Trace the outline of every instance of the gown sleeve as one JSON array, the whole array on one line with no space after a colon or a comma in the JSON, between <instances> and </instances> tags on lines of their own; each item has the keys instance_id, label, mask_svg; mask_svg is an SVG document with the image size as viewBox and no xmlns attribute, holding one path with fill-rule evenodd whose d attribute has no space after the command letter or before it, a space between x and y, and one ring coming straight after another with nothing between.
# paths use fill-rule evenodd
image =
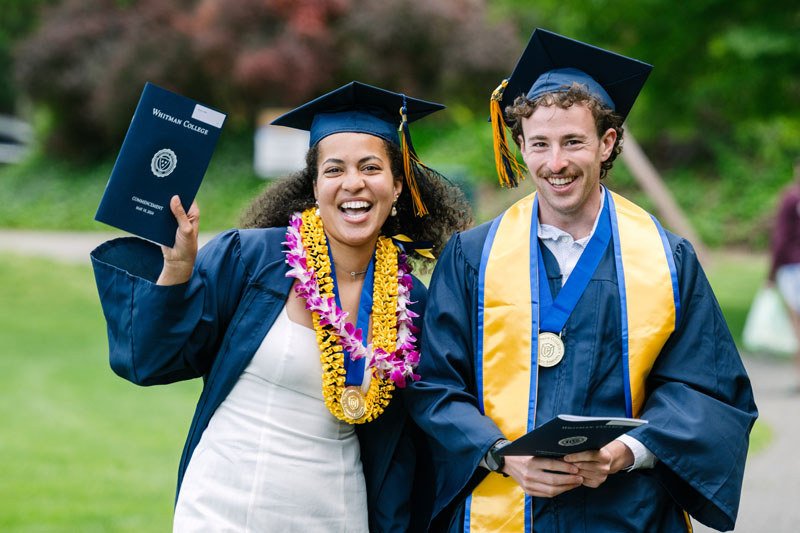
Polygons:
<instances>
[{"instance_id":1,"label":"gown sleeve","mask_svg":"<svg viewBox=\"0 0 800 533\"><path fill-rule=\"evenodd\" d=\"M475 307L477 303L477 269L465 259L460 233L452 237L439 258L430 283L422 337L422 355L418 372L422 378L410 386L405 397L410 414L421 428L428 434L436 473L436 498L432 515L437 515L448 503L461 500L458 496L468 493L489 472L477 465L494 442L504 437L494 421L480 413L474 380L475 328Z\"/></svg>"},{"instance_id":2,"label":"gown sleeve","mask_svg":"<svg viewBox=\"0 0 800 533\"><path fill-rule=\"evenodd\" d=\"M706 525L722 530L733 529L738 507L750 432L757 415L750 382L714 294L690 244L671 235L679 281L680 299L680 314L679 323L658 357L647 382L646 401L642 415L650 423L629 432L660 459L653 471L679 506Z\"/></svg>"},{"instance_id":3,"label":"gown sleeve","mask_svg":"<svg viewBox=\"0 0 800 533\"><path fill-rule=\"evenodd\" d=\"M91 253L96 283L107 325L111 366L115 373L138 385L164 384L207 375L223 337L226 326L234 312L247 278L241 259L239 234L235 230L221 234L200 249L191 278L186 283L169 286L155 284L164 261L159 246L137 238L121 238L104 243Z\"/></svg>"}]
</instances>

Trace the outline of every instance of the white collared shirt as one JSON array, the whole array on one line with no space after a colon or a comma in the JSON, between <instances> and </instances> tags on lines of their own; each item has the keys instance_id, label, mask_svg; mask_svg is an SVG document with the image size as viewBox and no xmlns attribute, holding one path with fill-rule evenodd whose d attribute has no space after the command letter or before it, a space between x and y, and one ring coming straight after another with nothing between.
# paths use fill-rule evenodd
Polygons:
<instances>
[{"instance_id":1,"label":"white collared shirt","mask_svg":"<svg viewBox=\"0 0 800 533\"><path fill-rule=\"evenodd\" d=\"M595 232L605 201L605 194L602 194L600 207L590 234L582 238L576 240L568 233L554 226L541 223L537 225L537 236L554 256L557 262L562 275L562 287L566 282L582 254L586 246ZM627 435L622 435L618 439L628 446L634 454L634 463L628 470L642 468L652 468L658 460L652 452L636 439Z\"/></svg>"}]
</instances>

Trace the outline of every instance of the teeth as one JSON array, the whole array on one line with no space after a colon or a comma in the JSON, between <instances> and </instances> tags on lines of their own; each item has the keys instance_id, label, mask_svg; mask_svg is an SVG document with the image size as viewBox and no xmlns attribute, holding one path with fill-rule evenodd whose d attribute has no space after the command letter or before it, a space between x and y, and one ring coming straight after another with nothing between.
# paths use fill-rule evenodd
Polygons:
<instances>
[{"instance_id":1,"label":"teeth","mask_svg":"<svg viewBox=\"0 0 800 533\"><path fill-rule=\"evenodd\" d=\"M572 177L568 177L562 178L551 177L548 181L553 185L559 186L564 185L565 185L572 182L576 178Z\"/></svg>"},{"instance_id":2,"label":"teeth","mask_svg":"<svg viewBox=\"0 0 800 533\"><path fill-rule=\"evenodd\" d=\"M351 201L349 202L345 202L339 206L344 209L359 209L371 207L369 203L365 201Z\"/></svg>"}]
</instances>

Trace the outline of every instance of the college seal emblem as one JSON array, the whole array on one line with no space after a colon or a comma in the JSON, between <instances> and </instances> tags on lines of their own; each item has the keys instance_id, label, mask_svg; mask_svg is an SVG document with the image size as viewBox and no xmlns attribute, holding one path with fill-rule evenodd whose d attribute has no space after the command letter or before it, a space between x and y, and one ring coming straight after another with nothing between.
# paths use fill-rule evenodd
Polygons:
<instances>
[{"instance_id":1,"label":"college seal emblem","mask_svg":"<svg viewBox=\"0 0 800 533\"><path fill-rule=\"evenodd\" d=\"M157 177L161 178L167 176L173 172L177 165L177 156L173 151L167 148L164 148L155 153L151 161L151 172Z\"/></svg>"}]
</instances>

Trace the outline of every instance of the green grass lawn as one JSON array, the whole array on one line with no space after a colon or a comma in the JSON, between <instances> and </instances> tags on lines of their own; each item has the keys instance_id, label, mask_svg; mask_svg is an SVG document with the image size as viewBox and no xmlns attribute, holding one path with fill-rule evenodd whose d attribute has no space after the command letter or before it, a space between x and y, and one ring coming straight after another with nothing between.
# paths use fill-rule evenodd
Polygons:
<instances>
[{"instance_id":1,"label":"green grass lawn","mask_svg":"<svg viewBox=\"0 0 800 533\"><path fill-rule=\"evenodd\" d=\"M90 267L68 265L0 254L0 350L2 357L0 418L3 428L0 440L2 471L0 478L0 531L47 532L169 531L178 462L200 383L184 383L169 387L139 388L115 376L108 366L104 323Z\"/></svg>"},{"instance_id":2,"label":"green grass lawn","mask_svg":"<svg viewBox=\"0 0 800 533\"><path fill-rule=\"evenodd\" d=\"M0 198L14 199L5 203L0 211L0 228L101 230L108 230L109 226L93 220L114 163L114 159L90 163L67 162L58 159L33 156L15 165L0 165ZM201 229L205 231L219 231L236 226L241 211L269 182L254 175L252 167L252 143L230 140L220 144L210 164L197 197L201 212Z\"/></svg>"},{"instance_id":3,"label":"green grass lawn","mask_svg":"<svg viewBox=\"0 0 800 533\"><path fill-rule=\"evenodd\" d=\"M729 327L737 344L741 344L741 335L750 305L758 289L767 277L768 271L768 256L764 254L753 254L739 253L717 254L712 253L706 265L706 272L713 289L722 309Z\"/></svg>"},{"instance_id":4,"label":"green grass lawn","mask_svg":"<svg viewBox=\"0 0 800 533\"><path fill-rule=\"evenodd\" d=\"M105 328L90 267L0 254L0 355L2 362L0 382L4 402L0 403L2 474L0 478L0 531L31 532L89 532L170 531L177 465L200 386L199 381L154 388L139 388L115 376L108 366ZM737 338L749 303L766 270L765 260L756 257L749 261L716 258L706 270ZM752 437L751 453L769 444L771 429L757 422Z\"/></svg>"},{"instance_id":5,"label":"green grass lawn","mask_svg":"<svg viewBox=\"0 0 800 533\"><path fill-rule=\"evenodd\" d=\"M768 258L766 254L757 255L753 254L712 254L707 263L706 272L735 341L740 345L742 332L749 307L758 289L766 278L768 273ZM750 442L750 453L756 453L766 447L772 439L772 429L764 422L757 420L751 433Z\"/></svg>"}]
</instances>

